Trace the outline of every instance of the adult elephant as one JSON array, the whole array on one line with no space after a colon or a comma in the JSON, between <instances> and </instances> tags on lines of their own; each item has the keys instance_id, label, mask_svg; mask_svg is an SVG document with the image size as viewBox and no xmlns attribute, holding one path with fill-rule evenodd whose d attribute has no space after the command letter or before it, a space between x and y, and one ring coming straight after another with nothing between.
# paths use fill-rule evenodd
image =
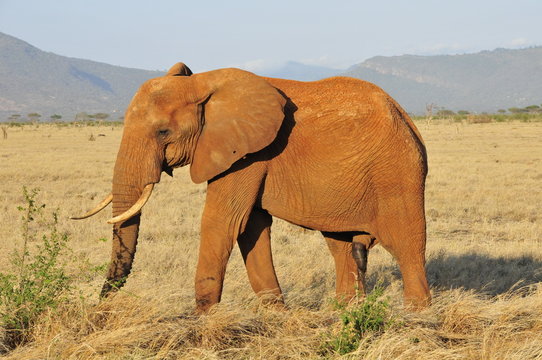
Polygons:
<instances>
[{"instance_id":1,"label":"adult elephant","mask_svg":"<svg viewBox=\"0 0 542 360\"><path fill-rule=\"evenodd\" d=\"M183 63L177 63L165 76L147 81L138 90L126 111L124 131L114 170L112 194L96 208L82 217L89 217L113 201L113 244L112 257L102 295L121 286L130 272L136 248L141 209L164 171L171 175L174 168L190 164L191 179L196 183L208 182L206 201L201 223L201 240L195 281L197 310L205 311L220 300L227 262L236 240L242 253L251 285L257 294L272 294L275 301L282 302L282 296L271 257L270 228L273 216L323 233L335 261L337 277L336 291L338 296L351 297L357 288L362 290L369 248L379 242L392 254L399 264L403 279L405 301L411 307L424 307L431 301L425 271L426 228L424 210L424 186L427 169L426 154L421 136L409 117L389 95L373 84L352 78L336 77L314 82L304 82L260 77L238 69L222 69L193 75Z\"/></svg>"}]
</instances>

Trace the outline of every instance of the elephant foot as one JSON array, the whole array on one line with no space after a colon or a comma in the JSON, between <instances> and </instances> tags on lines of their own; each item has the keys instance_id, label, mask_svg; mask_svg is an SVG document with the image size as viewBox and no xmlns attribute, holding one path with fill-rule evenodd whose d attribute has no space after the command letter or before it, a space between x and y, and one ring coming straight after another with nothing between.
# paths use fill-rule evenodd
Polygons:
<instances>
[{"instance_id":1,"label":"elephant foot","mask_svg":"<svg viewBox=\"0 0 542 360\"><path fill-rule=\"evenodd\" d=\"M410 267L403 266L402 270L404 287L404 303L406 308L412 311L419 311L424 309L431 305L431 295L427 281L423 265L421 265Z\"/></svg>"},{"instance_id":2,"label":"elephant foot","mask_svg":"<svg viewBox=\"0 0 542 360\"><path fill-rule=\"evenodd\" d=\"M431 296L424 296L426 297L416 298L405 298L404 300L405 308L410 311L417 312L419 312L428 308L431 304Z\"/></svg>"},{"instance_id":3,"label":"elephant foot","mask_svg":"<svg viewBox=\"0 0 542 360\"><path fill-rule=\"evenodd\" d=\"M105 298L117 292L124 285L126 281L126 277L119 279L109 279L105 281L102 287L100 294L100 298Z\"/></svg>"},{"instance_id":4,"label":"elephant foot","mask_svg":"<svg viewBox=\"0 0 542 360\"><path fill-rule=\"evenodd\" d=\"M276 294L269 292L265 293L259 293L259 304L261 307L280 311L287 310L282 294ZM209 313L213 306L220 302L212 299L214 298L210 295L204 296L196 297L196 305L195 314L201 315Z\"/></svg>"},{"instance_id":5,"label":"elephant foot","mask_svg":"<svg viewBox=\"0 0 542 360\"><path fill-rule=\"evenodd\" d=\"M264 308L281 311L288 310L285 304L284 299L281 293L278 294L270 292L264 293L258 293L259 299L259 304Z\"/></svg>"},{"instance_id":6,"label":"elephant foot","mask_svg":"<svg viewBox=\"0 0 542 360\"><path fill-rule=\"evenodd\" d=\"M209 313L210 309L219 302L219 299L216 299L216 297L211 295L212 294L207 294L209 295L196 296L196 311L195 309L196 314L200 315Z\"/></svg>"}]
</instances>

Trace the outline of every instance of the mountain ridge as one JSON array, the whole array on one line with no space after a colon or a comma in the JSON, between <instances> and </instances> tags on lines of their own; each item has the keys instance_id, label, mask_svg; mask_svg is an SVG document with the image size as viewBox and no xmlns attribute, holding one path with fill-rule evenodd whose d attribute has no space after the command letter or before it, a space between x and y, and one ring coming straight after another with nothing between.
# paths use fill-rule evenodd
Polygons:
<instances>
[{"instance_id":1,"label":"mountain ridge","mask_svg":"<svg viewBox=\"0 0 542 360\"><path fill-rule=\"evenodd\" d=\"M160 76L163 72L127 68L83 59L67 57L43 51L21 40L6 34L0 33L0 112L4 113L25 112L34 112L57 113L72 116L79 112L102 112L121 115L135 92L141 83L150 78Z\"/></svg>"},{"instance_id":2,"label":"mountain ridge","mask_svg":"<svg viewBox=\"0 0 542 360\"><path fill-rule=\"evenodd\" d=\"M291 61L274 70L258 71L259 75L309 81L337 75L356 77L377 84L397 100L410 113L424 114L427 104L434 104L442 108L480 112L494 112L501 108L520 107L542 103L542 46L516 50L498 49L471 54L422 56L418 55L376 56L350 67L345 71ZM49 115L60 114L64 120L70 120L79 112L95 113L100 112L111 114L112 120L121 117L138 87L145 81L154 77L162 76L164 72L129 68L82 59L63 56L41 50L24 41L0 32L0 121L6 121L10 114L25 114L36 112Z\"/></svg>"},{"instance_id":3,"label":"mountain ridge","mask_svg":"<svg viewBox=\"0 0 542 360\"><path fill-rule=\"evenodd\" d=\"M515 50L505 49L486 50L471 54L422 56L416 55L407 55L388 57L374 57L352 67L343 74L373 82L382 87L409 111L423 112L425 105L432 103L453 110L487 111L492 112L501 108L518 107L542 103L542 46Z\"/></svg>"}]
</instances>

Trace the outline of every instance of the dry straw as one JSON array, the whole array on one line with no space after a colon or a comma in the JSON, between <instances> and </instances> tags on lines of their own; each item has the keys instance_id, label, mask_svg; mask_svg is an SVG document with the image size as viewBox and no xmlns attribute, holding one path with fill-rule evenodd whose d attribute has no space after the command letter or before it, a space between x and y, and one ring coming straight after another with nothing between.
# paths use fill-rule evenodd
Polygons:
<instances>
[{"instance_id":1,"label":"dry straw","mask_svg":"<svg viewBox=\"0 0 542 360\"><path fill-rule=\"evenodd\" d=\"M276 220L273 226L273 248L277 271L290 310L280 311L260 307L250 288L240 254L235 250L227 270L223 302L207 316L193 315L194 301L193 279L198 247L199 221L206 188L191 183L185 169L176 169L174 178L164 177L146 207L142 222L141 239L132 273L123 292L99 304L97 297L102 279L101 273L91 277L81 290L83 296L62 305L61 311L44 313L33 330L31 342L3 356L7 359L312 359L321 358L384 359L542 359L542 216L539 209L542 199L542 123L484 123L444 124L434 121L420 127L428 148L430 170L427 185L428 245L428 274L434 298L432 307L418 314L402 311L400 274L391 256L378 246L369 254L368 285L383 284L395 325L379 333L365 335L356 351L344 356L322 352L322 342L340 330L339 313L329 304L334 284L333 263L321 235ZM61 219L83 211L110 191L113 164L120 139L121 128L92 128L106 135L88 141L89 129L40 124L39 128L9 128L9 140L0 144L2 194L0 198L2 240L0 244L0 263L5 270L10 252L20 242L18 206L21 202L21 185L41 188L41 200L51 208L59 207ZM68 233L74 253L98 265L109 260L111 228L105 222L109 214L104 213L82 222L60 221L60 230Z\"/></svg>"}]
</instances>

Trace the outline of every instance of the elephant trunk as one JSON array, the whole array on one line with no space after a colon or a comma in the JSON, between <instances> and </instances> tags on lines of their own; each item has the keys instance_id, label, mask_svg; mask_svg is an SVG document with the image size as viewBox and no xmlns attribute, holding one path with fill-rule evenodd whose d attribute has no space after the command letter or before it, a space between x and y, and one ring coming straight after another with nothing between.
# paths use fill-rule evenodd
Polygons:
<instances>
[{"instance_id":1,"label":"elephant trunk","mask_svg":"<svg viewBox=\"0 0 542 360\"><path fill-rule=\"evenodd\" d=\"M113 218L107 221L111 224L121 223L129 219L135 215L139 213L142 208L146 203L151 196L154 185L154 182L146 185L139 199L127 210L119 215L113 217Z\"/></svg>"},{"instance_id":2,"label":"elephant trunk","mask_svg":"<svg viewBox=\"0 0 542 360\"><path fill-rule=\"evenodd\" d=\"M111 291L122 287L131 270L138 238L140 219L139 209L133 211L134 204L138 203L143 193L147 193L145 201L150 195L154 183L159 183L163 156L158 150L156 145L141 138L131 139L125 135L122 140L115 166L113 180L112 198L113 208L113 218L125 215L122 219L117 218L113 226L112 253L106 282L103 286L101 295L106 297Z\"/></svg>"},{"instance_id":3,"label":"elephant trunk","mask_svg":"<svg viewBox=\"0 0 542 360\"><path fill-rule=\"evenodd\" d=\"M124 285L128 275L130 274L135 253L138 238L140 219L140 213L121 224L115 224L113 228L112 253L106 280L102 288L101 297L107 296L111 291L117 290Z\"/></svg>"}]
</instances>

